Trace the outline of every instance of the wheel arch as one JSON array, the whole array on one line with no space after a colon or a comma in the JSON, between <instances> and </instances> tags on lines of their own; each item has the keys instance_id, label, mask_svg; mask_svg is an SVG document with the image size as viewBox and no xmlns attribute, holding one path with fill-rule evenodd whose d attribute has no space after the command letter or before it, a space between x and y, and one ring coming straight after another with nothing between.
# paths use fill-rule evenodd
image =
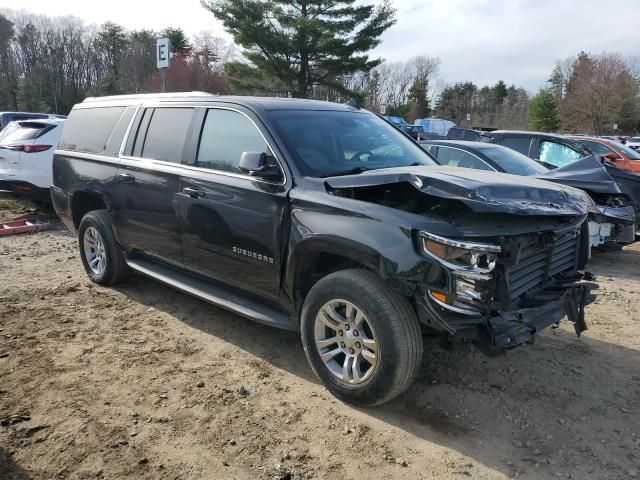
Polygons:
<instances>
[{"instance_id":1,"label":"wheel arch","mask_svg":"<svg viewBox=\"0 0 640 480\"><path fill-rule=\"evenodd\" d=\"M362 268L373 272L383 279L389 280L389 269L385 268L386 262L385 257L379 252L369 246L358 243L351 240L332 236L315 236L301 241L291 249L287 260L286 275L287 282L286 287L294 302L297 311L299 312L308 293L315 284L322 278L336 271L352 268ZM407 287L397 282L391 281L389 286L407 296Z\"/></svg>"},{"instance_id":2,"label":"wheel arch","mask_svg":"<svg viewBox=\"0 0 640 480\"><path fill-rule=\"evenodd\" d=\"M109 203L103 195L95 191L89 190L78 190L72 193L71 202L71 209L72 219L74 227L77 231L81 221L85 214L94 210L109 209Z\"/></svg>"}]
</instances>

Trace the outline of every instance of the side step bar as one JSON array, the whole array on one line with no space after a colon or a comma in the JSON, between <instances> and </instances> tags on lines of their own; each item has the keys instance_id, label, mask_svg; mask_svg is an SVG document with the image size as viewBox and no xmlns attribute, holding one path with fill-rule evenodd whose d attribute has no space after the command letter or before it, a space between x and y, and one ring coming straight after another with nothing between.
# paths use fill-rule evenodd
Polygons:
<instances>
[{"instance_id":1,"label":"side step bar","mask_svg":"<svg viewBox=\"0 0 640 480\"><path fill-rule=\"evenodd\" d=\"M253 300L228 291L222 288L153 261L138 258L134 259L127 259L126 263L134 270L156 279L177 289L181 290L215 305L246 317L257 322L283 329L294 331L298 330L297 323L285 313L259 303Z\"/></svg>"}]
</instances>

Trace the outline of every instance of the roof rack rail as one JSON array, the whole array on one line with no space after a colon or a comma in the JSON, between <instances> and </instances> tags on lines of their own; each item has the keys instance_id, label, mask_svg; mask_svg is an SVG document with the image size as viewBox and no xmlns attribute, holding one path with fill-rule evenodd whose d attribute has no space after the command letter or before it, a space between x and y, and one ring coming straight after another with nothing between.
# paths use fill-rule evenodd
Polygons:
<instances>
[{"instance_id":1,"label":"roof rack rail","mask_svg":"<svg viewBox=\"0 0 640 480\"><path fill-rule=\"evenodd\" d=\"M206 92L198 91L192 91L190 92L181 92L159 93L134 94L105 96L95 97L88 97L84 99L82 103L117 100L132 99L141 98L150 99L159 98L157 99L167 98L203 96L214 96L214 95Z\"/></svg>"}]
</instances>

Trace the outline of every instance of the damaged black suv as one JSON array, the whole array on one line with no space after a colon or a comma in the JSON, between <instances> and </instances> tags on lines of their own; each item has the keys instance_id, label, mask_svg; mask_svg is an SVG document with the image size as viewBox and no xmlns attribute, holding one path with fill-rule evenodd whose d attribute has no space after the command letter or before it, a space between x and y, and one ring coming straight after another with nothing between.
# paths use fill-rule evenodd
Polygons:
<instances>
[{"instance_id":1,"label":"damaged black suv","mask_svg":"<svg viewBox=\"0 0 640 480\"><path fill-rule=\"evenodd\" d=\"M67 121L53 163L52 201L59 216L78 235L82 261L92 282L112 285L136 271L259 322L300 332L306 355L315 373L335 396L360 405L375 405L390 400L409 387L421 363L424 329L473 340L487 347L502 349L532 341L536 332L569 316L578 334L585 329L584 308L593 299L591 278L581 272L588 254L588 233L585 221L593 201L582 191L535 179L491 172L440 166L410 138L377 116L353 106L301 100L217 96L196 93L93 98L75 106Z\"/></svg>"}]
</instances>

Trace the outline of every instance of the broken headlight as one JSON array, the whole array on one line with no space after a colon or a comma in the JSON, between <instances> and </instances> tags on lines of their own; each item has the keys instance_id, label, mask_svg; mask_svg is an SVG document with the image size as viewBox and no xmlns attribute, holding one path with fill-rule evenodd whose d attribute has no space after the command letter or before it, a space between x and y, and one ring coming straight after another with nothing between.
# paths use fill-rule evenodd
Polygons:
<instances>
[{"instance_id":1,"label":"broken headlight","mask_svg":"<svg viewBox=\"0 0 640 480\"><path fill-rule=\"evenodd\" d=\"M426 232L420 232L421 247L424 253L439 260L443 264L451 269L483 274L490 273L495 267L498 253L501 251L501 247L496 245L455 240L442 237Z\"/></svg>"},{"instance_id":2,"label":"broken headlight","mask_svg":"<svg viewBox=\"0 0 640 480\"><path fill-rule=\"evenodd\" d=\"M460 241L438 236L427 232L420 232L420 242L423 253L435 259L451 271L452 281L449 291L427 290L428 296L441 307L462 314L476 316L480 315L480 306L486 300L486 282L491 279L491 273L495 268L501 247L493 244Z\"/></svg>"}]
</instances>

